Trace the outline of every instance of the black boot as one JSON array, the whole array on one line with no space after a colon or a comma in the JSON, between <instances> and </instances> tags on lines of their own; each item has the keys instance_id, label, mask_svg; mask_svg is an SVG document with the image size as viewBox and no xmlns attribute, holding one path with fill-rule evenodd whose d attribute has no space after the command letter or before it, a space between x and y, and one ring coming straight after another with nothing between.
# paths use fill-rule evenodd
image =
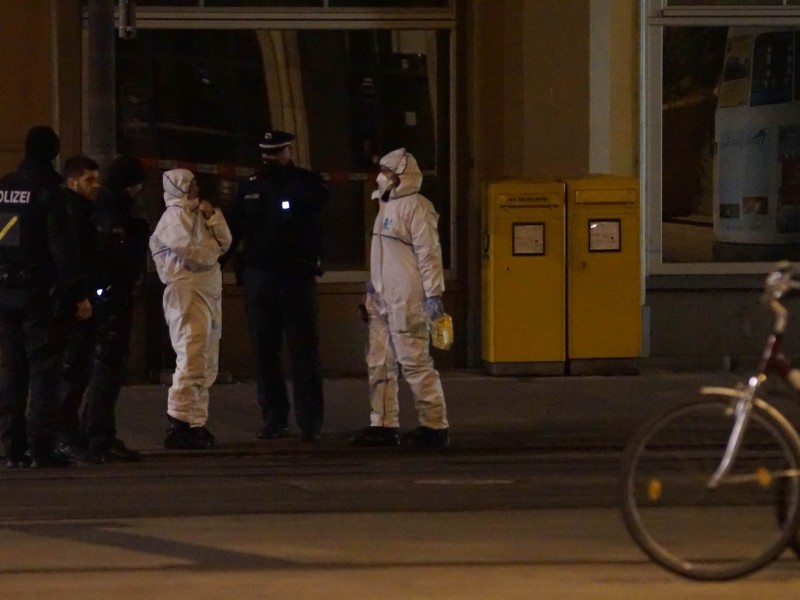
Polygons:
<instances>
[{"instance_id":1,"label":"black boot","mask_svg":"<svg viewBox=\"0 0 800 600\"><path fill-rule=\"evenodd\" d=\"M168 415L168 419L169 423L164 444L166 448L174 449L193 450L202 450L210 448L216 443L216 440L206 428L202 427L192 428L189 423L180 420Z\"/></svg>"},{"instance_id":2,"label":"black boot","mask_svg":"<svg viewBox=\"0 0 800 600\"><path fill-rule=\"evenodd\" d=\"M28 451L16 454L6 453L6 468L11 469L29 468L31 464L31 456Z\"/></svg>"},{"instance_id":3,"label":"black boot","mask_svg":"<svg viewBox=\"0 0 800 600\"><path fill-rule=\"evenodd\" d=\"M72 457L68 455L56 450L52 442L47 444L41 444L32 446L30 450L30 468L58 468L75 466L76 463Z\"/></svg>"},{"instance_id":4,"label":"black boot","mask_svg":"<svg viewBox=\"0 0 800 600\"><path fill-rule=\"evenodd\" d=\"M441 429L435 429L424 426L420 426L401 437L403 446L426 448L434 448L443 449L449 447L449 431L447 428Z\"/></svg>"},{"instance_id":5,"label":"black boot","mask_svg":"<svg viewBox=\"0 0 800 600\"><path fill-rule=\"evenodd\" d=\"M207 443L207 448L213 447L217 445L217 438L204 426L192 428L193 433L198 436Z\"/></svg>"},{"instance_id":6,"label":"black boot","mask_svg":"<svg viewBox=\"0 0 800 600\"><path fill-rule=\"evenodd\" d=\"M129 463L138 462L142 459L140 453L127 447L122 440L115 438L105 448L101 455L104 463Z\"/></svg>"},{"instance_id":7,"label":"black boot","mask_svg":"<svg viewBox=\"0 0 800 600\"><path fill-rule=\"evenodd\" d=\"M353 445L367 447L385 447L400 446L399 428L374 426L370 426L358 432L352 436L350 440Z\"/></svg>"}]
</instances>

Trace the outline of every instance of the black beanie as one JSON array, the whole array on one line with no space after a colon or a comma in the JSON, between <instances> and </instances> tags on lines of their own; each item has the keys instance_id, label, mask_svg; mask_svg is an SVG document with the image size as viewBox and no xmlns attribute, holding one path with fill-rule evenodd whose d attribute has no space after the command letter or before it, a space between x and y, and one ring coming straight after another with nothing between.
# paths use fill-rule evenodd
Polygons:
<instances>
[{"instance_id":1,"label":"black beanie","mask_svg":"<svg viewBox=\"0 0 800 600\"><path fill-rule=\"evenodd\" d=\"M60 149L60 141L58 136L50 126L34 126L28 131L25 142L25 156L26 158L49 163L53 161L59 153Z\"/></svg>"},{"instance_id":2,"label":"black beanie","mask_svg":"<svg viewBox=\"0 0 800 600\"><path fill-rule=\"evenodd\" d=\"M121 155L113 159L108 168L106 178L106 182L109 188L116 189L122 189L134 186L143 183L145 176L144 168L140 161L134 157L126 155Z\"/></svg>"}]
</instances>

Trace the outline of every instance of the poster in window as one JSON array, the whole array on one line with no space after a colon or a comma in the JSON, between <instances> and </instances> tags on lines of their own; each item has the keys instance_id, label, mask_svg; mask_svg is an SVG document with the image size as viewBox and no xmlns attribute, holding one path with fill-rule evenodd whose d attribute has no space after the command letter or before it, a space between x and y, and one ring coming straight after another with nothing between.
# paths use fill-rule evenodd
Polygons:
<instances>
[{"instance_id":1,"label":"poster in window","mask_svg":"<svg viewBox=\"0 0 800 600\"><path fill-rule=\"evenodd\" d=\"M543 255L545 252L545 228L544 223L514 223L512 233L512 252L514 256L537 255Z\"/></svg>"},{"instance_id":2,"label":"poster in window","mask_svg":"<svg viewBox=\"0 0 800 600\"><path fill-rule=\"evenodd\" d=\"M727 42L725 62L722 80L719 91L718 107L746 106L750 101L751 64L754 39L752 35L730 37Z\"/></svg>"}]
</instances>

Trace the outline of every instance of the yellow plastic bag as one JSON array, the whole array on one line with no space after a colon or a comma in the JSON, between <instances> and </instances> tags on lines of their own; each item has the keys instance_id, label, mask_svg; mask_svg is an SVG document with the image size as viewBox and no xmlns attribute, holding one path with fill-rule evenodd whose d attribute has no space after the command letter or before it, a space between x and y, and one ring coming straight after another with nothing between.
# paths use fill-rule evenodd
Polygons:
<instances>
[{"instance_id":1,"label":"yellow plastic bag","mask_svg":"<svg viewBox=\"0 0 800 600\"><path fill-rule=\"evenodd\" d=\"M443 350L448 350L452 347L454 340L453 324L452 317L446 313L431 323L432 327L431 340L434 347Z\"/></svg>"}]
</instances>

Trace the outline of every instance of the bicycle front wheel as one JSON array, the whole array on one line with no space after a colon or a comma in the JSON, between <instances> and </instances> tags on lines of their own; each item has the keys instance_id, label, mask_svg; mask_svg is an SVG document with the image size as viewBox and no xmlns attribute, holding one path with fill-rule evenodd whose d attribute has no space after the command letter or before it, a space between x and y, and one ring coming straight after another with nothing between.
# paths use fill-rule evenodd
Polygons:
<instances>
[{"instance_id":1,"label":"bicycle front wheel","mask_svg":"<svg viewBox=\"0 0 800 600\"><path fill-rule=\"evenodd\" d=\"M721 462L734 422L733 400L727 397L699 396L671 408L650 421L634 435L624 457L621 484L621 508L626 525L634 540L647 555L660 565L684 577L702 580L724 580L742 576L758 569L777 557L789 542L800 524L800 481L797 476L800 465L800 442L795 432L780 414L764 402L756 400L731 472L713 489L709 487L710 478ZM785 502L786 511L782 523L775 515L775 500L778 487Z\"/></svg>"}]
</instances>

